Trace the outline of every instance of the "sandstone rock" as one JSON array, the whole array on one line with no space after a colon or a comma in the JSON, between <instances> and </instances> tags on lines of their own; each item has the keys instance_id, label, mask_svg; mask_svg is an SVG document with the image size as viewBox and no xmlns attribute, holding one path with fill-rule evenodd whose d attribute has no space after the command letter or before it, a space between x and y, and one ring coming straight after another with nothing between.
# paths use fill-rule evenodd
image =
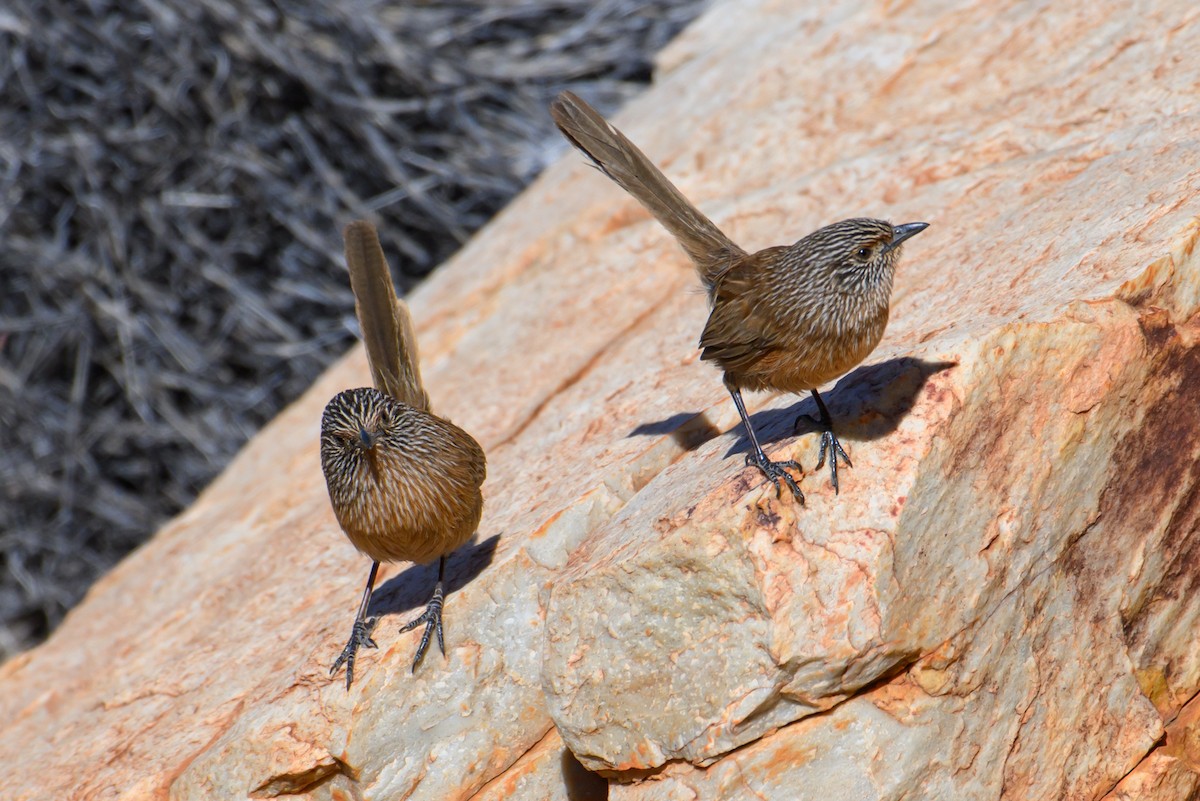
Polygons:
<instances>
[{"instance_id":1,"label":"sandstone rock","mask_svg":"<svg viewBox=\"0 0 1200 801\"><path fill-rule=\"evenodd\" d=\"M1165 0L1133 10L1067 1L1051 5L718 4L669 49L658 83L619 120L700 206L748 248L777 244L854 213L931 221L899 268L891 328L877 353L825 395L854 462L835 498L823 473L805 476L806 509L780 500L741 464L745 442L719 378L693 348L707 310L683 255L647 215L573 156L554 168L410 298L434 407L476 435L490 456L479 540L450 559L446 660L432 653L414 676L407 667L418 635L395 632L426 600L435 575L430 566L387 566L374 609L387 614L349 692L326 672L347 633L367 566L341 535L329 509L316 454L320 408L339 389L369 381L363 355L356 350L259 435L194 505L100 583L47 644L0 667L0 753L6 798L601 798L605 789L566 754L611 777L610 798L1012 798L1182 798L1196 789L1196 697L1200 684L1200 490L1200 368L1196 201L1200 193L1200 121L1191 55L1200 51L1200 19L1190 4ZM757 396L751 402L772 454L814 463L817 436L790 432L807 399Z\"/></svg>"}]
</instances>

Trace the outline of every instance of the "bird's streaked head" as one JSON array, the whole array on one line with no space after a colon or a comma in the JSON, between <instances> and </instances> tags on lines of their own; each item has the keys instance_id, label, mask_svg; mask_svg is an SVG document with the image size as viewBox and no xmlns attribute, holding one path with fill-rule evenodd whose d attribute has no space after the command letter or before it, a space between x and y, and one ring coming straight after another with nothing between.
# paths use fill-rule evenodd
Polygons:
<instances>
[{"instance_id":1,"label":"bird's streaked head","mask_svg":"<svg viewBox=\"0 0 1200 801\"><path fill-rule=\"evenodd\" d=\"M325 406L321 424L321 453L322 465L327 477L334 471L340 475L354 476L362 462L372 463L378 444L387 437L395 419L398 402L373 388L359 388L342 391Z\"/></svg>"},{"instance_id":2,"label":"bird's streaked head","mask_svg":"<svg viewBox=\"0 0 1200 801\"><path fill-rule=\"evenodd\" d=\"M890 291L892 273L901 251L902 243L929 226L923 222L906 223L894 226L887 221L868 218L852 218L828 225L806 236L790 248L791 254L797 263L830 270L828 274L845 291L866 291L874 283L885 283Z\"/></svg>"}]
</instances>

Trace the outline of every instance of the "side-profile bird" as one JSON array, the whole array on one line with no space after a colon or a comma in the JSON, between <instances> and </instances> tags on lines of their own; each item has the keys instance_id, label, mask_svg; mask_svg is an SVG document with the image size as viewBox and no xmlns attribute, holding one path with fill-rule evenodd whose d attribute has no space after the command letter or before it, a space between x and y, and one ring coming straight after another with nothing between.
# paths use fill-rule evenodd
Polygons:
<instances>
[{"instance_id":1,"label":"side-profile bird","mask_svg":"<svg viewBox=\"0 0 1200 801\"><path fill-rule=\"evenodd\" d=\"M335 516L351 543L373 561L348 643L329 671L331 676L345 663L347 689L352 684L355 659L359 647L377 647L371 635L377 621L367 613L380 561L408 561L422 563L439 559L438 580L425 612L402 628L403 632L425 625L412 665L414 673L434 632L445 655L442 618L446 556L472 537L481 518L483 502L481 488L486 476L485 455L478 443L463 429L432 413L420 376L415 336L407 306L396 297L390 274L375 228L367 222L355 221L344 228L346 258L360 326L375 387L341 391L326 405L321 422L321 463Z\"/></svg>"},{"instance_id":2,"label":"side-profile bird","mask_svg":"<svg viewBox=\"0 0 1200 801\"><path fill-rule=\"evenodd\" d=\"M700 340L701 360L714 361L724 372L724 381L747 432L753 452L745 460L762 471L780 493L783 481L802 504L805 498L787 468L802 469L795 460L771 461L764 453L746 411L741 390L810 391L816 403L823 431L817 468L823 465L828 454L832 486L838 491L837 461L851 462L834 433L831 418L817 388L854 368L877 346L887 326L894 271L904 241L928 227L923 221L896 225L877 219L851 218L818 229L793 244L747 253L690 203L631 141L576 95L564 91L549 106L558 129L606 175L636 199L671 233L694 263L708 295L711 311Z\"/></svg>"}]
</instances>

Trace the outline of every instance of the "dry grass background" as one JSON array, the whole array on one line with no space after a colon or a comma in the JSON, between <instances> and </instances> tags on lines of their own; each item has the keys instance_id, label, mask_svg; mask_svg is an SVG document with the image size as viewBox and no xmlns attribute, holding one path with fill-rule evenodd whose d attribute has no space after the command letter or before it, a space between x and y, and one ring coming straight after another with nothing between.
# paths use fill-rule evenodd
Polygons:
<instances>
[{"instance_id":1,"label":"dry grass background","mask_svg":"<svg viewBox=\"0 0 1200 801\"><path fill-rule=\"evenodd\" d=\"M545 108L552 95L568 87L609 110L649 78L652 55L701 9L698 0L533 0L418 2L215 0L9 0L0 7L0 493L0 660L42 639L96 578L194 497L248 438L353 343L353 303L341 262L340 224L355 216L377 221L402 286L410 286L445 258L565 147L553 132Z\"/></svg>"}]
</instances>

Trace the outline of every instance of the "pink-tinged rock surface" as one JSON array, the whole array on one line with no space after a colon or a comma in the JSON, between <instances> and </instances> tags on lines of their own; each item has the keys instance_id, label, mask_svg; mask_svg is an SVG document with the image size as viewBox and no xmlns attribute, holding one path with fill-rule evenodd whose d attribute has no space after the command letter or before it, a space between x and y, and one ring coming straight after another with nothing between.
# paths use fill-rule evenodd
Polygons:
<instances>
[{"instance_id":1,"label":"pink-tinged rock surface","mask_svg":"<svg viewBox=\"0 0 1200 801\"><path fill-rule=\"evenodd\" d=\"M909 245L897 276L891 326L878 351L825 394L854 462L835 498L824 473L805 475L806 508L778 500L743 463L744 439L717 373L696 358L706 307L685 258L647 214L573 156L555 167L411 297L432 403L488 449L489 477L478 541L450 559L446 660L435 652L411 675L417 633L396 632L427 600L436 573L430 566L388 565L380 576L378 650L363 653L352 691L326 671L346 638L367 565L338 531L316 457L320 409L337 390L369 382L362 351L354 351L257 437L194 505L98 584L48 643L0 667L0 759L5 799L268 798L478 799L609 798L1185 798L1197 788L1196 725L1200 638L1200 317L1200 90L1196 83L1200 14L1191 3L1163 1L1129 9L1067 1L1051 4L718 3L667 51L658 83L617 120L735 240L750 248L789 242L823 223L860 213L933 224ZM818 436L790 431L810 400L759 395L749 399L770 453L814 466Z\"/></svg>"},{"instance_id":2,"label":"pink-tinged rock surface","mask_svg":"<svg viewBox=\"0 0 1200 801\"><path fill-rule=\"evenodd\" d=\"M1103 801L1162 801L1195 798L1200 790L1200 696L1188 703L1165 729L1165 740L1156 748L1105 797Z\"/></svg>"}]
</instances>

